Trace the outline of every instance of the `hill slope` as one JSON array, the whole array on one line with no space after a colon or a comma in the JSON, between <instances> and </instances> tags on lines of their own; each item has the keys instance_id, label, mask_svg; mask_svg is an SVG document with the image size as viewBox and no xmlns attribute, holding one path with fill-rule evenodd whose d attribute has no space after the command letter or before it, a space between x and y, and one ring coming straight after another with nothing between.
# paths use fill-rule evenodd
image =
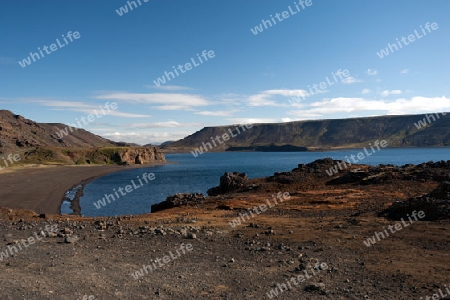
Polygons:
<instances>
[{"instance_id":1,"label":"hill slope","mask_svg":"<svg viewBox=\"0 0 450 300\"><path fill-rule=\"evenodd\" d=\"M224 143L215 147L211 151L222 151L232 147L278 146L289 145L300 147L307 147L311 149L320 149L343 148L366 146L371 142L380 139L387 140L389 147L423 147L450 146L450 114L443 115L439 113L437 118L435 114L431 115L437 120L435 122L429 114L429 122L425 115L384 116L376 117L327 120L304 121L275 124L257 124L238 135L235 129L236 125L225 127L207 127L181 140L168 144L166 148L172 150L189 150L201 146L203 142L211 142L211 137L219 136L232 130L236 136ZM418 129L415 125L421 120L425 125Z\"/></svg>"},{"instance_id":2,"label":"hill slope","mask_svg":"<svg viewBox=\"0 0 450 300\"><path fill-rule=\"evenodd\" d=\"M75 129L67 135L60 139L57 133L65 130L67 125L56 123L38 123L6 110L0 110L0 151L4 153L17 151L21 149L40 147L62 147L66 148L81 147L81 148L92 147L119 146L118 143L105 139L97 135L91 133L83 129Z\"/></svg>"},{"instance_id":3,"label":"hill slope","mask_svg":"<svg viewBox=\"0 0 450 300\"><path fill-rule=\"evenodd\" d=\"M11 155L17 154L20 158L18 164L28 163L51 164L117 164L121 165L144 164L159 162L165 162L165 157L159 150L154 147L135 147L127 143L115 142L106 139L82 129L74 129L70 130L67 125L56 123L38 123L6 110L0 110L0 153L6 157L6 154ZM6 161L0 162L0 170L11 165Z\"/></svg>"}]
</instances>

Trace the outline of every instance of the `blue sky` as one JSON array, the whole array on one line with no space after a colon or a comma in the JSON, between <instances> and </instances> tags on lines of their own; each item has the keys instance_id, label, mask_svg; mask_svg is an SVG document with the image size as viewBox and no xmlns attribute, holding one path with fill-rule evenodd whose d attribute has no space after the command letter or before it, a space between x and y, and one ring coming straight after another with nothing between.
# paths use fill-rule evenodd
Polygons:
<instances>
[{"instance_id":1,"label":"blue sky","mask_svg":"<svg viewBox=\"0 0 450 300\"><path fill-rule=\"evenodd\" d=\"M182 138L204 127L242 123L267 123L303 120L450 111L449 65L450 41L449 0L422 1L410 0L389 1L385 0L311 1L310 6L301 7L298 1L239 0L217 1L206 0L178 1L136 0L137 7L121 16L115 11L127 5L127 1L119 0L98 1L72 0L3 0L0 12L0 107L39 122L74 123L107 103L116 102L119 107L81 127L112 140L141 143L158 143ZM172 66L184 65L192 60L197 62L197 66L157 87L154 82L166 72L173 71ZM40 48L54 44L58 38L63 46L24 67L18 63ZM350 75L305 98L308 88L332 78L338 70L348 70ZM415 29L420 37L382 58L376 53L404 37L416 34ZM286 10L288 16L255 35L250 29ZM214 51L214 57L200 64L196 56L204 51ZM80 37L65 44L61 36L69 33L79 32ZM427 23L437 23L438 29L423 32Z\"/></svg>"}]
</instances>

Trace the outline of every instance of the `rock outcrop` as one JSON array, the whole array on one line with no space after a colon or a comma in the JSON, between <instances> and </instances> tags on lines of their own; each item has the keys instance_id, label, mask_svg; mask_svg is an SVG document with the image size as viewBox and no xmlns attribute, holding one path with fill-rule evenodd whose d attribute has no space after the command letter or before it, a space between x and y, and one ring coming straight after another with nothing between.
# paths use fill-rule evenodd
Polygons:
<instances>
[{"instance_id":1,"label":"rock outcrop","mask_svg":"<svg viewBox=\"0 0 450 300\"><path fill-rule=\"evenodd\" d=\"M416 165L412 165L410 164L402 166L388 165L368 166L358 165L352 165L351 168L341 170L336 174L333 175L333 179L327 182L327 185L349 184L351 183L359 185L367 185L391 183L398 180L411 181L419 181L423 182L432 181L440 182L444 180L448 177L448 169L450 169L450 160L448 161L429 162Z\"/></svg>"},{"instance_id":2,"label":"rock outcrop","mask_svg":"<svg viewBox=\"0 0 450 300\"><path fill-rule=\"evenodd\" d=\"M245 186L245 185L248 180L247 174L245 173L240 173L236 172L232 173L227 172L222 176L220 178L220 185L216 187L209 189L207 192L209 196L216 196L222 194L228 193L236 190Z\"/></svg>"},{"instance_id":3,"label":"rock outcrop","mask_svg":"<svg viewBox=\"0 0 450 300\"><path fill-rule=\"evenodd\" d=\"M159 151L154 147L135 147L129 148L122 151L118 152L118 155L120 159L120 163L127 165L146 164L155 162L160 161L165 161L165 157L163 153Z\"/></svg>"},{"instance_id":4,"label":"rock outcrop","mask_svg":"<svg viewBox=\"0 0 450 300\"><path fill-rule=\"evenodd\" d=\"M151 208L151 212L153 213L159 211L176 207L187 206L195 206L199 204L202 204L205 200L205 196L201 193L194 193L190 194L178 194L167 197L166 200L160 203L152 205Z\"/></svg>"},{"instance_id":5,"label":"rock outcrop","mask_svg":"<svg viewBox=\"0 0 450 300\"><path fill-rule=\"evenodd\" d=\"M425 218L422 220L435 220L450 219L450 181L444 181L433 191L423 196L411 198L405 201L394 202L390 207L380 214L388 218L398 220L402 218L407 219L407 214L411 215L413 211L425 211Z\"/></svg>"},{"instance_id":6,"label":"rock outcrop","mask_svg":"<svg viewBox=\"0 0 450 300\"><path fill-rule=\"evenodd\" d=\"M290 184L303 181L308 177L324 178L328 177L326 172L329 168L334 167L336 163L341 162L330 158L325 158L323 159L318 159L310 163L306 164L298 164L298 167L294 169L290 172L278 172L274 173L274 175L267 178L267 181L272 182L276 182L282 184Z\"/></svg>"}]
</instances>

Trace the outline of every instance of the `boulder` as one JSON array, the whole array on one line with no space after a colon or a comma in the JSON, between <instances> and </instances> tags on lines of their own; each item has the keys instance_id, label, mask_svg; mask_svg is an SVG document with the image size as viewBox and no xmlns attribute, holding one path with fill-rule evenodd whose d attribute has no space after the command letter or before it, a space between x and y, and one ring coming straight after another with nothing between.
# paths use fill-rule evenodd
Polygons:
<instances>
[{"instance_id":1,"label":"boulder","mask_svg":"<svg viewBox=\"0 0 450 300\"><path fill-rule=\"evenodd\" d=\"M205 200L205 196L201 193L194 193L190 194L178 194L167 197L166 200L160 203L152 205L151 207L151 211L152 213L163 210L172 208L177 207L202 204Z\"/></svg>"},{"instance_id":2,"label":"boulder","mask_svg":"<svg viewBox=\"0 0 450 300\"><path fill-rule=\"evenodd\" d=\"M438 187L429 194L429 196L435 198L435 199L450 200L450 182L448 181L443 181Z\"/></svg>"},{"instance_id":3,"label":"boulder","mask_svg":"<svg viewBox=\"0 0 450 300\"><path fill-rule=\"evenodd\" d=\"M344 174L327 182L326 185L336 185L354 183L361 183L361 181L370 176L370 172L359 171L361 170L355 171L351 170Z\"/></svg>"},{"instance_id":4,"label":"boulder","mask_svg":"<svg viewBox=\"0 0 450 300\"><path fill-rule=\"evenodd\" d=\"M426 217L418 220L437 220L450 219L450 181L443 181L436 189L425 195L411 198L405 201L398 201L394 203L380 214L391 219L399 220L402 218L407 221L407 214L411 215L412 211L424 211Z\"/></svg>"},{"instance_id":5,"label":"boulder","mask_svg":"<svg viewBox=\"0 0 450 300\"><path fill-rule=\"evenodd\" d=\"M217 187L212 188L207 191L208 195L211 196L216 196L222 194L228 193L236 190L240 188L244 187L248 180L247 174L245 173L240 173L236 172L232 173L227 172L222 176L220 178L220 185Z\"/></svg>"}]
</instances>

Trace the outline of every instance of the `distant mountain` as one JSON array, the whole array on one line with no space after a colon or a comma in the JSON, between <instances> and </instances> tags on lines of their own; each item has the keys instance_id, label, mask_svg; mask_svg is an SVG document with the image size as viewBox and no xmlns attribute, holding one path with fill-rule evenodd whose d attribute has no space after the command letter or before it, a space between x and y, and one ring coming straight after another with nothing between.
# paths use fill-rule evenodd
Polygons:
<instances>
[{"instance_id":1,"label":"distant mountain","mask_svg":"<svg viewBox=\"0 0 450 300\"><path fill-rule=\"evenodd\" d=\"M170 145L170 144L176 142L174 141L166 141L162 143L158 146L162 147L166 147Z\"/></svg>"},{"instance_id":2,"label":"distant mountain","mask_svg":"<svg viewBox=\"0 0 450 300\"><path fill-rule=\"evenodd\" d=\"M367 146L378 139L385 139L388 143L388 147L427 147L450 146L450 113L445 115L439 114L417 115L388 116L343 119L302 121L274 124L254 124L252 128L237 132L235 125L216 127L207 127L181 140L169 144L166 148L172 151L187 151L192 150L208 143L213 145L211 138L232 132L234 136L224 143L220 144L216 141L212 150L207 151L222 151L240 149L249 149L257 147L279 146L290 145L288 146L306 147L310 149L327 149L361 147Z\"/></svg>"}]
</instances>

